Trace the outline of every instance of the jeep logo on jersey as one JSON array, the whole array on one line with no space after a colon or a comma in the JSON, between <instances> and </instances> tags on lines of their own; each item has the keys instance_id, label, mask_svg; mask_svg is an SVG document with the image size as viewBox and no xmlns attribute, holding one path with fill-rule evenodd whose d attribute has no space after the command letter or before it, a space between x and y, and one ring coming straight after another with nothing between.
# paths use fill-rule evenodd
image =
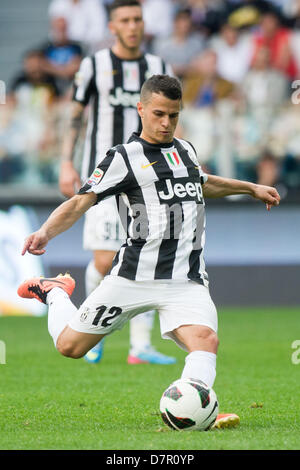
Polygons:
<instances>
[{"instance_id":1,"label":"jeep logo on jersey","mask_svg":"<svg viewBox=\"0 0 300 470\"><path fill-rule=\"evenodd\" d=\"M200 181L191 181L191 178L183 177L185 178L168 179L163 181L159 181L156 183L159 197L163 203L173 204L174 202L189 201L194 201L201 204L203 203L202 190Z\"/></svg>"},{"instance_id":2,"label":"jeep logo on jersey","mask_svg":"<svg viewBox=\"0 0 300 470\"><path fill-rule=\"evenodd\" d=\"M109 96L109 101L112 106L134 107L135 108L140 98L140 94L136 92L132 92L123 90L121 87L117 87L114 91L116 93L111 92Z\"/></svg>"}]
</instances>

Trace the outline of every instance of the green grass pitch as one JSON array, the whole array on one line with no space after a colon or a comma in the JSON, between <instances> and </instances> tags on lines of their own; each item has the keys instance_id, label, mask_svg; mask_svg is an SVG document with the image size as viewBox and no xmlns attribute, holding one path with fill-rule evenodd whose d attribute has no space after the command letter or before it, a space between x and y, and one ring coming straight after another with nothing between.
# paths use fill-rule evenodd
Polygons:
<instances>
[{"instance_id":1,"label":"green grass pitch","mask_svg":"<svg viewBox=\"0 0 300 470\"><path fill-rule=\"evenodd\" d=\"M159 413L159 400L164 389L174 380L179 378L184 364L185 353L170 341L161 341L157 322L153 333L154 343L161 351L176 356L179 362L171 366L139 365L127 365L126 361L128 349L128 326L107 339L102 363L98 365L87 364L83 359L75 360L62 357L55 349L47 330L47 318L0 317L0 339L6 343L6 364L0 364L0 449L59 449L152 450L249 449L300 449L300 364L292 364L292 343L300 338L299 317L300 309L295 308L257 309L219 309L219 329L220 345L217 364L217 376L214 388L218 396L221 412L234 412L240 415L241 421L239 428L200 432L178 432L170 430L162 423Z\"/></svg>"}]
</instances>

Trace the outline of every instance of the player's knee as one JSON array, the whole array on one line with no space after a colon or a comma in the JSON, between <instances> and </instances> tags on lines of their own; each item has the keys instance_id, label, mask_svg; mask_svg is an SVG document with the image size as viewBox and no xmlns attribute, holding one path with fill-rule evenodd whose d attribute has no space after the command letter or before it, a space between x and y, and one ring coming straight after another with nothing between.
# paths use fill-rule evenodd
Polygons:
<instances>
[{"instance_id":1,"label":"player's knee","mask_svg":"<svg viewBox=\"0 0 300 470\"><path fill-rule=\"evenodd\" d=\"M74 345L74 343L66 341L61 341L58 339L56 346L57 349L63 356L76 359L83 357L84 353L82 353L77 346L78 345Z\"/></svg>"},{"instance_id":2,"label":"player's knee","mask_svg":"<svg viewBox=\"0 0 300 470\"><path fill-rule=\"evenodd\" d=\"M217 352L219 345L219 339L216 333L214 332L212 332L209 336L209 342L211 349L216 351Z\"/></svg>"},{"instance_id":3,"label":"player's knee","mask_svg":"<svg viewBox=\"0 0 300 470\"><path fill-rule=\"evenodd\" d=\"M201 344L205 345L206 348L211 351L217 352L217 351L219 344L219 339L216 332L211 329L207 327L199 327L196 333L197 338Z\"/></svg>"}]
</instances>

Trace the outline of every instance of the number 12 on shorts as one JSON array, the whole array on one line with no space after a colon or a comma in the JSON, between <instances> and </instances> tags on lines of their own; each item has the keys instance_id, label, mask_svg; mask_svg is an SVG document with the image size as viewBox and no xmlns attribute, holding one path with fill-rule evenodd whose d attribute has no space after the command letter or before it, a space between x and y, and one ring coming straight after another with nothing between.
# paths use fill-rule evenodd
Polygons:
<instances>
[{"instance_id":1,"label":"number 12 on shorts","mask_svg":"<svg viewBox=\"0 0 300 470\"><path fill-rule=\"evenodd\" d=\"M122 313L122 309L120 307L116 307L114 306L110 308L104 318L103 317L108 308L108 307L104 305L102 305L96 308L97 312L97 313L91 325L98 326L99 323L102 318L101 325L102 327L106 327L111 326L111 322L108 321L114 319Z\"/></svg>"}]
</instances>

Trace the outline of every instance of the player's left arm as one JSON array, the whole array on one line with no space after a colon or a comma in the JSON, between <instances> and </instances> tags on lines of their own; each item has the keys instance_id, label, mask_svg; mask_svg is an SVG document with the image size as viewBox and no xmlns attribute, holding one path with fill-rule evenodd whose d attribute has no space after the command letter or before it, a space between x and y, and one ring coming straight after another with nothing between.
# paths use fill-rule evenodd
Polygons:
<instances>
[{"instance_id":1,"label":"player's left arm","mask_svg":"<svg viewBox=\"0 0 300 470\"><path fill-rule=\"evenodd\" d=\"M234 179L220 177L213 175L208 175L207 180L202 187L204 196L210 198L217 198L231 195L244 194L249 195L265 203L269 211L272 206L278 206L280 202L280 196L277 191L276 188L257 184L246 181L242 181Z\"/></svg>"},{"instance_id":2,"label":"player's left arm","mask_svg":"<svg viewBox=\"0 0 300 470\"><path fill-rule=\"evenodd\" d=\"M52 238L67 230L96 202L97 198L94 193L87 193L89 194L76 195L64 202L54 210L44 224L40 228L40 229L27 237L24 243L22 254L23 255L27 252L36 255L41 255L45 253L45 247Z\"/></svg>"}]
</instances>

